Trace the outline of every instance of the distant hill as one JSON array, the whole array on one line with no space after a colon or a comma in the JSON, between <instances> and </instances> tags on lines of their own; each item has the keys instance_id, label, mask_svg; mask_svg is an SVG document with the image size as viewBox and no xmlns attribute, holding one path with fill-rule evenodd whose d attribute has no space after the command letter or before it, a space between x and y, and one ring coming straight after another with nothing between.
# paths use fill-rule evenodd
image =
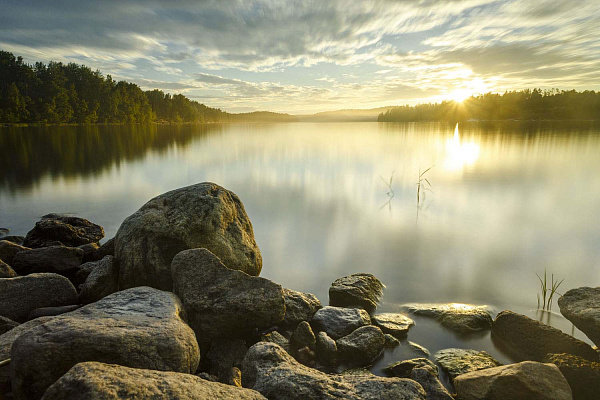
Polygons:
<instances>
[{"instance_id":1,"label":"distant hill","mask_svg":"<svg viewBox=\"0 0 600 400\"><path fill-rule=\"evenodd\" d=\"M334 111L320 112L315 114L305 115L297 115L299 122L376 122L379 114L387 112L389 110L394 108L394 106L388 106L386 107L382 107L370 109L346 109Z\"/></svg>"},{"instance_id":2,"label":"distant hill","mask_svg":"<svg viewBox=\"0 0 600 400\"><path fill-rule=\"evenodd\" d=\"M298 122L298 117L293 115L283 113L279 113L264 111L258 111L254 112L233 114L230 114L229 119L232 122L294 122Z\"/></svg>"}]
</instances>

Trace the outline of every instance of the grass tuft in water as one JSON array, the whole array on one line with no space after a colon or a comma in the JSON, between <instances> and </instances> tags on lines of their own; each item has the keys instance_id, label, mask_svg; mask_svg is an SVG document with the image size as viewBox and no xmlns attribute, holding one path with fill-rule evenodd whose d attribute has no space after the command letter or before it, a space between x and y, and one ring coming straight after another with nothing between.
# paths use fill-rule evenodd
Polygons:
<instances>
[{"instance_id":1,"label":"grass tuft in water","mask_svg":"<svg viewBox=\"0 0 600 400\"><path fill-rule=\"evenodd\" d=\"M417 185L417 206L419 206L421 202L421 197L425 200L425 192L428 191L433 192L431 189L431 184L428 179L423 176L435 166L434 164L422 172L419 169L419 175Z\"/></svg>"},{"instance_id":2,"label":"grass tuft in water","mask_svg":"<svg viewBox=\"0 0 600 400\"><path fill-rule=\"evenodd\" d=\"M555 294L562 295L557 291L560 286L564 280L564 278L559 281L554 281L554 274L551 274L551 278L549 283L547 277L547 272L545 269L543 279L536 273L537 278L540 282L541 297L539 292L537 295L537 308L543 311L551 311L552 307L553 299Z\"/></svg>"}]
</instances>

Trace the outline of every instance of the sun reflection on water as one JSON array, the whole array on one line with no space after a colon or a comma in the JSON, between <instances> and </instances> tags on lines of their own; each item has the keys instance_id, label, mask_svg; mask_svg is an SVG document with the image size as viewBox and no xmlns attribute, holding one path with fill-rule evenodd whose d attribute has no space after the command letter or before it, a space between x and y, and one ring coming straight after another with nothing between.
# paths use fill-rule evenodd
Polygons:
<instances>
[{"instance_id":1,"label":"sun reflection on water","mask_svg":"<svg viewBox=\"0 0 600 400\"><path fill-rule=\"evenodd\" d=\"M473 165L479 157L480 153L480 145L472 140L465 141L460 138L458 122L455 129L453 138L447 140L445 148L446 154L443 164L444 169L451 171L455 171L460 170L466 166Z\"/></svg>"}]
</instances>

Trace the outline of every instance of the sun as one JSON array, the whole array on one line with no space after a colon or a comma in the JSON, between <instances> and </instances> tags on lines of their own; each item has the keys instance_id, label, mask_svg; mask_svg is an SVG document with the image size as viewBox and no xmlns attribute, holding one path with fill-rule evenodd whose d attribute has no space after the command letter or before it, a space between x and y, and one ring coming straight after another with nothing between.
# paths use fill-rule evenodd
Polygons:
<instances>
[{"instance_id":1,"label":"sun","mask_svg":"<svg viewBox=\"0 0 600 400\"><path fill-rule=\"evenodd\" d=\"M448 96L450 100L461 103L462 102L474 94L473 90L469 89L455 89L454 91L450 92Z\"/></svg>"}]
</instances>

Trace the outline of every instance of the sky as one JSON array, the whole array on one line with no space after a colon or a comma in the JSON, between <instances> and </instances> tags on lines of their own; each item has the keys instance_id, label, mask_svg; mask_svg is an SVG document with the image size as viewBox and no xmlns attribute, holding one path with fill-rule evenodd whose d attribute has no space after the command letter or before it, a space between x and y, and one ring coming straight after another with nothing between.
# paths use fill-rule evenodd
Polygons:
<instances>
[{"instance_id":1,"label":"sky","mask_svg":"<svg viewBox=\"0 0 600 400\"><path fill-rule=\"evenodd\" d=\"M420 1L398 0L322 0L318 1L272 0L217 0L213 1L103 0L0 0L0 49L22 56L29 63L51 60L84 64L116 79L134 82L144 90L159 89L173 94L180 93L196 101L231 112L264 110L301 114L340 109L367 108L441 101L447 99L461 100L471 95L529 88L600 90L600 0L426 0Z\"/></svg>"}]
</instances>

